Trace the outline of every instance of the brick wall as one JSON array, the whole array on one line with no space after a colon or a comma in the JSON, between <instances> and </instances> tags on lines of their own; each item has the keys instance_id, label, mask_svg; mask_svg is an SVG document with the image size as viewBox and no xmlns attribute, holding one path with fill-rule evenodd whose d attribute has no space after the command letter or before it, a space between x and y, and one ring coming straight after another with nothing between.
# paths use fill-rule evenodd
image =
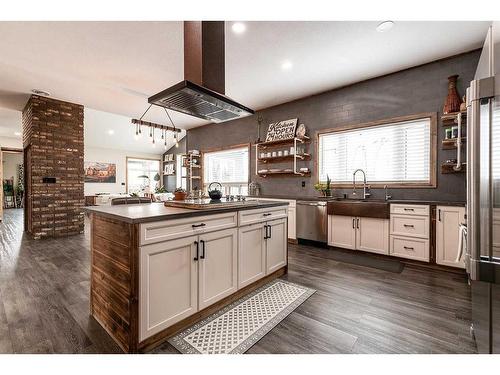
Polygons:
<instances>
[{"instance_id":1,"label":"brick wall","mask_svg":"<svg viewBox=\"0 0 500 375\"><path fill-rule=\"evenodd\" d=\"M257 139L258 127L257 116L262 115L264 122L260 129L261 138L265 138L268 124L277 121L298 117L300 123L304 123L315 141L315 133L322 129L341 127L402 116L436 111L440 117L447 92L447 77L453 74L460 74L457 86L460 94L465 94L465 89L473 78L481 51L477 50L358 83L262 110L255 115L219 124L211 124L187 130L187 149L197 149L204 150L233 145L253 142ZM441 174L439 165L449 158L456 158L456 150L442 150L441 141L444 137L444 129L439 120L438 126L437 175L437 188L401 189L389 189L394 199L419 199L449 201L466 201L466 183L465 174ZM319 194L312 188L316 182L316 173L317 145L314 141L310 147L313 156L311 161L300 164L308 167L313 171L313 175L307 178L293 177L282 177L262 178L255 176L255 147L251 147L251 171L250 180L259 182L262 194L284 195L314 197ZM373 198L384 198L383 189L372 189ZM334 194L350 193L352 189L336 189ZM301 187L304 180L305 186Z\"/></svg>"},{"instance_id":2,"label":"brick wall","mask_svg":"<svg viewBox=\"0 0 500 375\"><path fill-rule=\"evenodd\" d=\"M80 105L61 101L49 98L32 95L24 108L22 117L23 129L23 146L25 154L26 180L26 187L25 230L35 238L57 237L83 233L84 227L83 209L84 205L84 170L83 166L84 158L84 107ZM43 177L52 177L56 178L56 183L43 183Z\"/></svg>"}]
</instances>

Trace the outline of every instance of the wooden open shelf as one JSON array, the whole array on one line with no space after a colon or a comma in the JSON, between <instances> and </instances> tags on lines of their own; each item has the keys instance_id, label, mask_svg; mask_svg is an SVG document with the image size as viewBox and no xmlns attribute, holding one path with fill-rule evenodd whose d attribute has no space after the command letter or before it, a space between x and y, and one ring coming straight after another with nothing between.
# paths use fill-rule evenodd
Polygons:
<instances>
[{"instance_id":1,"label":"wooden open shelf","mask_svg":"<svg viewBox=\"0 0 500 375\"><path fill-rule=\"evenodd\" d=\"M309 176L312 174L310 172L304 173L297 173L285 171L280 171L278 172L272 172L262 173L258 173L259 176L262 177L282 176L286 176L305 177Z\"/></svg>"},{"instance_id":2,"label":"wooden open shelf","mask_svg":"<svg viewBox=\"0 0 500 375\"><path fill-rule=\"evenodd\" d=\"M303 137L287 139L268 142L264 142L256 143L259 147L260 148L264 149L268 147L281 146L279 145L293 144L295 140L296 140L301 143L306 143L310 142L310 138L306 136Z\"/></svg>"},{"instance_id":3,"label":"wooden open shelf","mask_svg":"<svg viewBox=\"0 0 500 375\"><path fill-rule=\"evenodd\" d=\"M441 118L442 124L443 126L447 126L458 123L456 122L458 113L460 113L462 114L462 118L465 119L467 115L467 111L462 111L460 112L455 112L447 114L442 115Z\"/></svg>"},{"instance_id":4,"label":"wooden open shelf","mask_svg":"<svg viewBox=\"0 0 500 375\"><path fill-rule=\"evenodd\" d=\"M304 154L300 155L292 155L280 156L264 158L259 158L258 161L264 163L275 163L287 161L293 161L295 156L297 159L304 160L309 160L311 156L310 154Z\"/></svg>"},{"instance_id":5,"label":"wooden open shelf","mask_svg":"<svg viewBox=\"0 0 500 375\"><path fill-rule=\"evenodd\" d=\"M442 141L442 148L443 150L447 150L456 149L457 147L457 140L456 138L454 139L446 139ZM465 144L466 142L466 137L462 137L461 140L462 144Z\"/></svg>"},{"instance_id":6,"label":"wooden open shelf","mask_svg":"<svg viewBox=\"0 0 500 375\"><path fill-rule=\"evenodd\" d=\"M466 171L467 164L464 162L463 161L461 170L459 171L454 170L454 168L455 164L442 164L441 167L441 173L444 174L448 174L465 173Z\"/></svg>"}]
</instances>

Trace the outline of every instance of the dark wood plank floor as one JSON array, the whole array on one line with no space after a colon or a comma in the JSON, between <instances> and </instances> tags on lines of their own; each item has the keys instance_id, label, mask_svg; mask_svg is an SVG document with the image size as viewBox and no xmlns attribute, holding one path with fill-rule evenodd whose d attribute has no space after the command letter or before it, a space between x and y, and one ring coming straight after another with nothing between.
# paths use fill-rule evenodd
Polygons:
<instances>
[{"instance_id":1,"label":"dark wood plank floor","mask_svg":"<svg viewBox=\"0 0 500 375\"><path fill-rule=\"evenodd\" d=\"M339 262L330 258L331 250L295 245L290 247L288 280L314 288L318 291L250 349L248 353L476 353L475 345L469 334L471 313L470 292L464 277L451 273L427 270L407 265L401 274ZM99 325L89 315L89 234L62 239L32 241L23 232L22 211L10 209L4 211L4 220L0 227L0 353L119 353L120 349ZM160 353L176 353L175 349L167 343L153 352Z\"/></svg>"}]
</instances>

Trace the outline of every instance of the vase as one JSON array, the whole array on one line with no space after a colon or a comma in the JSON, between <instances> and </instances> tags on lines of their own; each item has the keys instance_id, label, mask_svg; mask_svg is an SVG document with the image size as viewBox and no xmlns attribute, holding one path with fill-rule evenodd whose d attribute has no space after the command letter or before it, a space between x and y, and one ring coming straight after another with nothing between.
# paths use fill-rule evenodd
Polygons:
<instances>
[{"instance_id":1,"label":"vase","mask_svg":"<svg viewBox=\"0 0 500 375\"><path fill-rule=\"evenodd\" d=\"M460 111L460 106L462 102L457 90L456 86L458 75L453 75L448 78L448 93L443 109L443 114L447 114Z\"/></svg>"}]
</instances>

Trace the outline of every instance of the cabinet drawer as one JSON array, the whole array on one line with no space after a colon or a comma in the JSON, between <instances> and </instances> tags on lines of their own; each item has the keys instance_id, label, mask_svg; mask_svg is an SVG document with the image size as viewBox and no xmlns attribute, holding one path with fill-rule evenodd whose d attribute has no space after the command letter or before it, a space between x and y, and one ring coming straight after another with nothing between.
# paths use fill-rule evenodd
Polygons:
<instances>
[{"instance_id":1,"label":"cabinet drawer","mask_svg":"<svg viewBox=\"0 0 500 375\"><path fill-rule=\"evenodd\" d=\"M169 220L150 223L140 224L140 245L150 244L193 235L201 234L217 230L232 228L237 226L237 212L230 212L228 213L217 214L174 220Z\"/></svg>"},{"instance_id":2,"label":"cabinet drawer","mask_svg":"<svg viewBox=\"0 0 500 375\"><path fill-rule=\"evenodd\" d=\"M427 239L429 238L429 217L423 216L396 215L391 215L391 228L390 233L393 235L398 235L405 236L422 238Z\"/></svg>"},{"instance_id":3,"label":"cabinet drawer","mask_svg":"<svg viewBox=\"0 0 500 375\"><path fill-rule=\"evenodd\" d=\"M411 259L429 262L429 241L425 239L410 238L395 236L391 236L390 255Z\"/></svg>"},{"instance_id":4,"label":"cabinet drawer","mask_svg":"<svg viewBox=\"0 0 500 375\"><path fill-rule=\"evenodd\" d=\"M390 210L391 214L417 215L420 216L429 216L430 210L429 206L427 205L417 205L395 204L391 204L390 206Z\"/></svg>"},{"instance_id":5,"label":"cabinet drawer","mask_svg":"<svg viewBox=\"0 0 500 375\"><path fill-rule=\"evenodd\" d=\"M276 207L260 209L238 211L239 219L239 226L257 223L282 218L286 218L288 214L287 206L283 206L279 207Z\"/></svg>"},{"instance_id":6,"label":"cabinet drawer","mask_svg":"<svg viewBox=\"0 0 500 375\"><path fill-rule=\"evenodd\" d=\"M287 202L289 203L289 207L296 207L296 200L292 200L275 198L266 198L254 197L250 197L252 198L247 198L247 200L251 200L256 201L254 200L263 201L274 201Z\"/></svg>"}]
</instances>

